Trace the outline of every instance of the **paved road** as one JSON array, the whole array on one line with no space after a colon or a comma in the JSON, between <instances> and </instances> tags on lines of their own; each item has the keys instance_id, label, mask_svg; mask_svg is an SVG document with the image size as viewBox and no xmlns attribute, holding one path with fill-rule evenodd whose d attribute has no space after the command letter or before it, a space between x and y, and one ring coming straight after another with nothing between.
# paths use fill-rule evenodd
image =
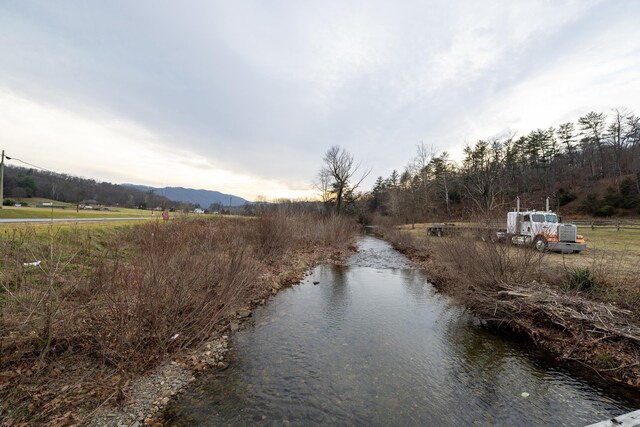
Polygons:
<instances>
[{"instance_id":1,"label":"paved road","mask_svg":"<svg viewBox=\"0 0 640 427\"><path fill-rule=\"evenodd\" d=\"M59 222L83 222L124 221L158 219L161 217L157 216L155 217L135 217L99 218L28 218L6 218L0 219L0 224L5 223L36 223Z\"/></svg>"}]
</instances>

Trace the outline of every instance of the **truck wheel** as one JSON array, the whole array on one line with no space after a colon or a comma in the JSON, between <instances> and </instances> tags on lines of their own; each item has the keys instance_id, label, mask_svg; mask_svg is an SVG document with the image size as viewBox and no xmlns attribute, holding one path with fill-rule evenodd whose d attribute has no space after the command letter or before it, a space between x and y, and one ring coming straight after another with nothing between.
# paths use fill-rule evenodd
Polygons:
<instances>
[{"instance_id":1,"label":"truck wheel","mask_svg":"<svg viewBox=\"0 0 640 427\"><path fill-rule=\"evenodd\" d=\"M539 252L543 252L547 251L548 245L546 238L542 236L539 236L534 239L533 245Z\"/></svg>"}]
</instances>

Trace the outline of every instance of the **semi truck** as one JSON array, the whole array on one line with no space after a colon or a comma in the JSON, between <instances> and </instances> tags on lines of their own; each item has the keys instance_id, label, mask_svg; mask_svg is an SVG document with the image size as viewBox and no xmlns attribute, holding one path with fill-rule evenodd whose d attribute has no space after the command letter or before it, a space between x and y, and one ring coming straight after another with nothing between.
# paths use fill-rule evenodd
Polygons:
<instances>
[{"instance_id":1,"label":"semi truck","mask_svg":"<svg viewBox=\"0 0 640 427\"><path fill-rule=\"evenodd\" d=\"M586 249L584 237L578 234L576 224L562 223L558 215L549 209L549 199L547 198L545 211L527 210L520 210L520 201L518 197L515 210L507 213L507 229L496 232L498 239L520 245L531 245L539 251L551 251L565 253L579 253Z\"/></svg>"}]
</instances>

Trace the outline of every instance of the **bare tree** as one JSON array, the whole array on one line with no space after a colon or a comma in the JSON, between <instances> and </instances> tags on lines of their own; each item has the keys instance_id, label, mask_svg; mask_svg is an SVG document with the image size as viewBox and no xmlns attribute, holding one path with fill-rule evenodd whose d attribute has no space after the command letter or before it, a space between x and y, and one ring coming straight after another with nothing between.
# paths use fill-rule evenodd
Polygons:
<instances>
[{"instance_id":1,"label":"bare tree","mask_svg":"<svg viewBox=\"0 0 640 427\"><path fill-rule=\"evenodd\" d=\"M582 135L584 136L583 141L585 148L589 149L591 156L591 166L592 176L595 176L595 172L593 150L593 146L597 147L600 159L599 178L603 178L605 175L605 163L602 139L605 132L606 116L602 113L591 112L580 118L578 122L581 128Z\"/></svg>"},{"instance_id":2,"label":"bare tree","mask_svg":"<svg viewBox=\"0 0 640 427\"><path fill-rule=\"evenodd\" d=\"M441 190L442 191L448 217L451 215L450 207L449 184L449 176L453 174L454 168L452 162L449 158L449 153L444 150L441 155L432 159L429 165L432 170L434 181L437 182Z\"/></svg>"},{"instance_id":3,"label":"bare tree","mask_svg":"<svg viewBox=\"0 0 640 427\"><path fill-rule=\"evenodd\" d=\"M332 187L331 183L332 179L330 175L327 170L323 167L318 173L317 180L314 184L314 187L319 191L323 204L323 208L326 213L326 208L331 201L332 197Z\"/></svg>"},{"instance_id":4,"label":"bare tree","mask_svg":"<svg viewBox=\"0 0 640 427\"><path fill-rule=\"evenodd\" d=\"M346 195L354 195L356 190L362 182L369 174L370 170L366 170L356 178L360 167L360 163L356 163L353 156L345 150L336 145L328 149L323 158L324 165L319 173L320 181L324 179L330 194L335 195L336 205L336 212L339 216L341 212L344 200Z\"/></svg>"},{"instance_id":5,"label":"bare tree","mask_svg":"<svg viewBox=\"0 0 640 427\"><path fill-rule=\"evenodd\" d=\"M467 145L464 149L465 158L463 161L463 167L465 174L462 184L466 191L469 197L475 204L481 213L487 215L499 205L499 199L505 190L502 180L502 146L498 140L494 140L490 142L480 140L472 147Z\"/></svg>"},{"instance_id":6,"label":"bare tree","mask_svg":"<svg viewBox=\"0 0 640 427\"><path fill-rule=\"evenodd\" d=\"M427 147L422 141L417 147L416 156L413 158L409 167L412 172L417 178L417 183L419 190L418 196L419 200L419 212L420 216L424 217L428 211L429 207L430 179L430 174L429 165L434 156L434 150L432 146Z\"/></svg>"},{"instance_id":7,"label":"bare tree","mask_svg":"<svg viewBox=\"0 0 640 427\"><path fill-rule=\"evenodd\" d=\"M623 107L613 109L613 118L611 123L607 129L608 142L611 146L614 154L615 168L614 172L617 187L620 189L620 183L623 173L621 154L625 151L632 140L633 132L631 125L633 124L633 116L629 110Z\"/></svg>"}]
</instances>

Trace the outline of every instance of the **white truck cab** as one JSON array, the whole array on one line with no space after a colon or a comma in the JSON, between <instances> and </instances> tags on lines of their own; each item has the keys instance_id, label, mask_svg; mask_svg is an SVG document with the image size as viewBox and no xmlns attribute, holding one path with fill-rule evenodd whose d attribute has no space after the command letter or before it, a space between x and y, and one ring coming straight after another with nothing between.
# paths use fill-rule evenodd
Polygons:
<instances>
[{"instance_id":1,"label":"white truck cab","mask_svg":"<svg viewBox=\"0 0 640 427\"><path fill-rule=\"evenodd\" d=\"M549 202L547 198L547 209L543 211L529 210L520 211L518 198L518 205L515 211L507 212L507 231L498 231L498 238L510 241L515 244L524 245L531 245L540 251L552 251L566 253L579 253L587 248L583 237L577 234L577 227L573 224L560 223L558 215L549 209Z\"/></svg>"}]
</instances>

